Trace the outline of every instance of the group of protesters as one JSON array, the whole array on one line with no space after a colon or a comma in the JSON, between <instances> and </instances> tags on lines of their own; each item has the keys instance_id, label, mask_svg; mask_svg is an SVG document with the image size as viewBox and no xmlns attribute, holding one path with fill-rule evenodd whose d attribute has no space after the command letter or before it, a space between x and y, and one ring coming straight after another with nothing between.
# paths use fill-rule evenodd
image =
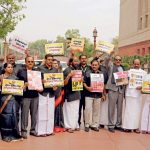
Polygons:
<instances>
[{"instance_id":1,"label":"group of protesters","mask_svg":"<svg viewBox=\"0 0 150 150\"><path fill-rule=\"evenodd\" d=\"M48 136L58 132L67 132L72 133L80 130L81 126L84 126L84 129L87 133L91 130L98 132L102 128L107 128L112 134L116 130L125 132L150 133L150 94L142 94L140 86L134 89L130 89L128 85L116 85L114 73L118 72L122 72L126 69L121 65L122 58L118 55L114 56L113 60L106 60L104 61L96 57L90 62L90 66L87 62L89 60L85 54L81 54L79 58L75 57L70 58L68 62L68 66L63 72L60 62L50 54L46 54L43 63L39 66L35 68L34 65L34 58L28 55L25 59L25 65L15 64L15 58L14 54L7 54L6 63L4 63L0 70L1 77L0 75L1 87L3 83L3 79L20 80L24 81L23 96L19 96L1 93L0 98L0 131L2 140L9 142L22 139L27 139L28 135L28 127L29 113L30 111L31 124L29 134L33 136ZM56 86L48 88L44 87L44 73L63 73L64 77L64 87L59 87ZM43 90L32 90L28 89L28 84L27 71L30 70L41 71L41 80L43 84ZM102 74L104 79L104 88L102 92L93 92L91 84L91 74ZM83 90L79 91L72 91L72 78L77 70L82 71ZM141 69L141 63L139 59L135 59L133 62L133 68L142 71L143 75L147 75L145 71ZM46 106L42 107L43 102L46 102Z\"/></svg>"}]
</instances>

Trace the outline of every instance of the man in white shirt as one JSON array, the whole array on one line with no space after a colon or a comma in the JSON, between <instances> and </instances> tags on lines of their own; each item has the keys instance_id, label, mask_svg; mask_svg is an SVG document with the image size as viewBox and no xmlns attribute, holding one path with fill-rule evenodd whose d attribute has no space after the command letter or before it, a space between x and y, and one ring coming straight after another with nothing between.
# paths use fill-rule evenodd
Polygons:
<instances>
[{"instance_id":1,"label":"man in white shirt","mask_svg":"<svg viewBox=\"0 0 150 150\"><path fill-rule=\"evenodd\" d=\"M122 126L126 132L131 132L132 130L137 133L141 133L139 131L140 115L141 117L142 102L141 85L134 87L132 87L128 85L126 88L125 99L125 109L124 113L123 124ZM143 79L145 73L146 73L145 71L141 69L141 63L139 59L135 59L133 62L133 69L130 69L129 72L129 76L131 72L132 71L139 72L139 76L141 79L141 84ZM129 78L129 83L131 80L131 78ZM140 81L135 81L138 82Z\"/></svg>"}]
</instances>

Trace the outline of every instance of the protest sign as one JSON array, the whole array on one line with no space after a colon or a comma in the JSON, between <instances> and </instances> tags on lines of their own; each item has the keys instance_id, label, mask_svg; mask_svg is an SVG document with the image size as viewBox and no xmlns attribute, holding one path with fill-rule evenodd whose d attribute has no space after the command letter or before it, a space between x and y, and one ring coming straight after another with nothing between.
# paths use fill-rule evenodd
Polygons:
<instances>
[{"instance_id":1,"label":"protest sign","mask_svg":"<svg viewBox=\"0 0 150 150\"><path fill-rule=\"evenodd\" d=\"M38 71L28 70L27 71L28 85L28 89L31 90L40 90L38 91L43 90L43 87L41 77L41 72Z\"/></svg>"},{"instance_id":2,"label":"protest sign","mask_svg":"<svg viewBox=\"0 0 150 150\"><path fill-rule=\"evenodd\" d=\"M96 45L96 50L110 54L113 50L114 49L114 45L108 42L104 41L99 41Z\"/></svg>"},{"instance_id":3,"label":"protest sign","mask_svg":"<svg viewBox=\"0 0 150 150\"><path fill-rule=\"evenodd\" d=\"M104 88L104 78L103 74L96 74L92 73L90 74L91 80L92 93L93 92L103 92Z\"/></svg>"},{"instance_id":4,"label":"protest sign","mask_svg":"<svg viewBox=\"0 0 150 150\"><path fill-rule=\"evenodd\" d=\"M44 76L45 84L44 82L44 87L47 88L56 86L59 87L64 86L64 78L63 73L45 73Z\"/></svg>"},{"instance_id":5,"label":"protest sign","mask_svg":"<svg viewBox=\"0 0 150 150\"><path fill-rule=\"evenodd\" d=\"M72 91L78 91L83 90L83 81L82 76L82 72L83 71L77 70L73 72L75 73L74 74L72 78Z\"/></svg>"},{"instance_id":6,"label":"protest sign","mask_svg":"<svg viewBox=\"0 0 150 150\"><path fill-rule=\"evenodd\" d=\"M7 94L18 95L22 96L23 94L24 81L16 80L7 79L3 79L2 86L2 94Z\"/></svg>"},{"instance_id":7,"label":"protest sign","mask_svg":"<svg viewBox=\"0 0 150 150\"><path fill-rule=\"evenodd\" d=\"M129 71L129 88L135 88L143 86L142 85L144 75L143 70L131 69Z\"/></svg>"},{"instance_id":8,"label":"protest sign","mask_svg":"<svg viewBox=\"0 0 150 150\"><path fill-rule=\"evenodd\" d=\"M10 44L9 48L20 53L25 54L25 52L28 48L28 43L24 40L18 37L13 37L10 42Z\"/></svg>"},{"instance_id":9,"label":"protest sign","mask_svg":"<svg viewBox=\"0 0 150 150\"><path fill-rule=\"evenodd\" d=\"M128 83L128 72L126 71L121 71L123 72L119 72L113 73L114 75L116 86L125 85L129 84Z\"/></svg>"},{"instance_id":10,"label":"protest sign","mask_svg":"<svg viewBox=\"0 0 150 150\"><path fill-rule=\"evenodd\" d=\"M64 55L64 47L63 43L52 43L50 44L46 44L45 46L45 50L46 54L50 54L55 56L59 55L57 56L62 55Z\"/></svg>"},{"instance_id":11,"label":"protest sign","mask_svg":"<svg viewBox=\"0 0 150 150\"><path fill-rule=\"evenodd\" d=\"M146 74L148 75L144 76L142 87L142 92L146 94L150 94L150 74Z\"/></svg>"},{"instance_id":12,"label":"protest sign","mask_svg":"<svg viewBox=\"0 0 150 150\"><path fill-rule=\"evenodd\" d=\"M73 38L72 38L70 46L72 52L83 52L84 48L84 46L85 40L82 38L77 39Z\"/></svg>"}]
</instances>

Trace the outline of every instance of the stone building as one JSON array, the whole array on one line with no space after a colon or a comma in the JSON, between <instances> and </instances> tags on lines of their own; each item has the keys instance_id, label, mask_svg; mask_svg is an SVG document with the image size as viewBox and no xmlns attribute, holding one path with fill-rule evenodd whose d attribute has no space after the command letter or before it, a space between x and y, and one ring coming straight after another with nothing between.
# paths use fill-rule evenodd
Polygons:
<instances>
[{"instance_id":1,"label":"stone building","mask_svg":"<svg viewBox=\"0 0 150 150\"><path fill-rule=\"evenodd\" d=\"M150 53L150 0L120 0L120 20L119 39L119 54L123 56L126 55L130 55L128 56L135 55L140 55L142 56L146 54L146 53Z\"/></svg>"}]
</instances>

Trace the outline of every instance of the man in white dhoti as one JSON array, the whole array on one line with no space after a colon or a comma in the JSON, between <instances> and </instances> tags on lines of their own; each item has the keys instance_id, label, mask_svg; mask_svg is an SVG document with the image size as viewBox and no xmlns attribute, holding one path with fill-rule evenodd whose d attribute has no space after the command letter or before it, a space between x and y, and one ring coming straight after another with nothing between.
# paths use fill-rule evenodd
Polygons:
<instances>
[{"instance_id":1,"label":"man in white dhoti","mask_svg":"<svg viewBox=\"0 0 150 150\"><path fill-rule=\"evenodd\" d=\"M73 133L75 129L79 130L78 120L79 112L79 101L81 97L80 95L80 91L72 91L72 77L74 74L73 70L78 70L78 61L77 57L74 57L73 60L72 65L71 65L64 70L64 80L65 78L64 82L65 88L64 86L65 94L65 102L63 107L64 119L64 123L65 127L69 133Z\"/></svg>"},{"instance_id":2,"label":"man in white dhoti","mask_svg":"<svg viewBox=\"0 0 150 150\"><path fill-rule=\"evenodd\" d=\"M39 104L38 113L36 129L37 135L41 136L45 136L53 134L54 126L54 113L55 103L54 90L58 89L56 88L58 87L49 88L45 88L44 86L44 90L39 95ZM46 73L57 73L57 69L53 68L52 69L53 56L51 54L47 54L46 56L45 54L45 64L39 67L38 68L37 70L41 71L42 75L42 76Z\"/></svg>"},{"instance_id":3,"label":"man in white dhoti","mask_svg":"<svg viewBox=\"0 0 150 150\"><path fill-rule=\"evenodd\" d=\"M128 86L126 87L125 100L125 109L124 113L123 124L122 126L126 132L131 132L132 130L137 133L140 133L139 129L140 121L141 112L142 106L142 98L141 89L141 85L140 86L136 86L132 88ZM142 83L143 78L141 77L144 76L145 72L144 70L140 69L141 65L141 63L139 59L135 59L133 62L133 69L140 71L140 76L139 76L141 79L141 83ZM132 79L129 77L129 83L131 86ZM130 68L129 73L129 75L130 77L131 70ZM139 83L139 81L134 81L137 83Z\"/></svg>"},{"instance_id":4,"label":"man in white dhoti","mask_svg":"<svg viewBox=\"0 0 150 150\"><path fill-rule=\"evenodd\" d=\"M142 133L150 133L150 94L145 94L143 98L144 98L145 101L142 113L141 125L141 129ZM150 81L150 74L146 75L148 76L148 81Z\"/></svg>"}]
</instances>

